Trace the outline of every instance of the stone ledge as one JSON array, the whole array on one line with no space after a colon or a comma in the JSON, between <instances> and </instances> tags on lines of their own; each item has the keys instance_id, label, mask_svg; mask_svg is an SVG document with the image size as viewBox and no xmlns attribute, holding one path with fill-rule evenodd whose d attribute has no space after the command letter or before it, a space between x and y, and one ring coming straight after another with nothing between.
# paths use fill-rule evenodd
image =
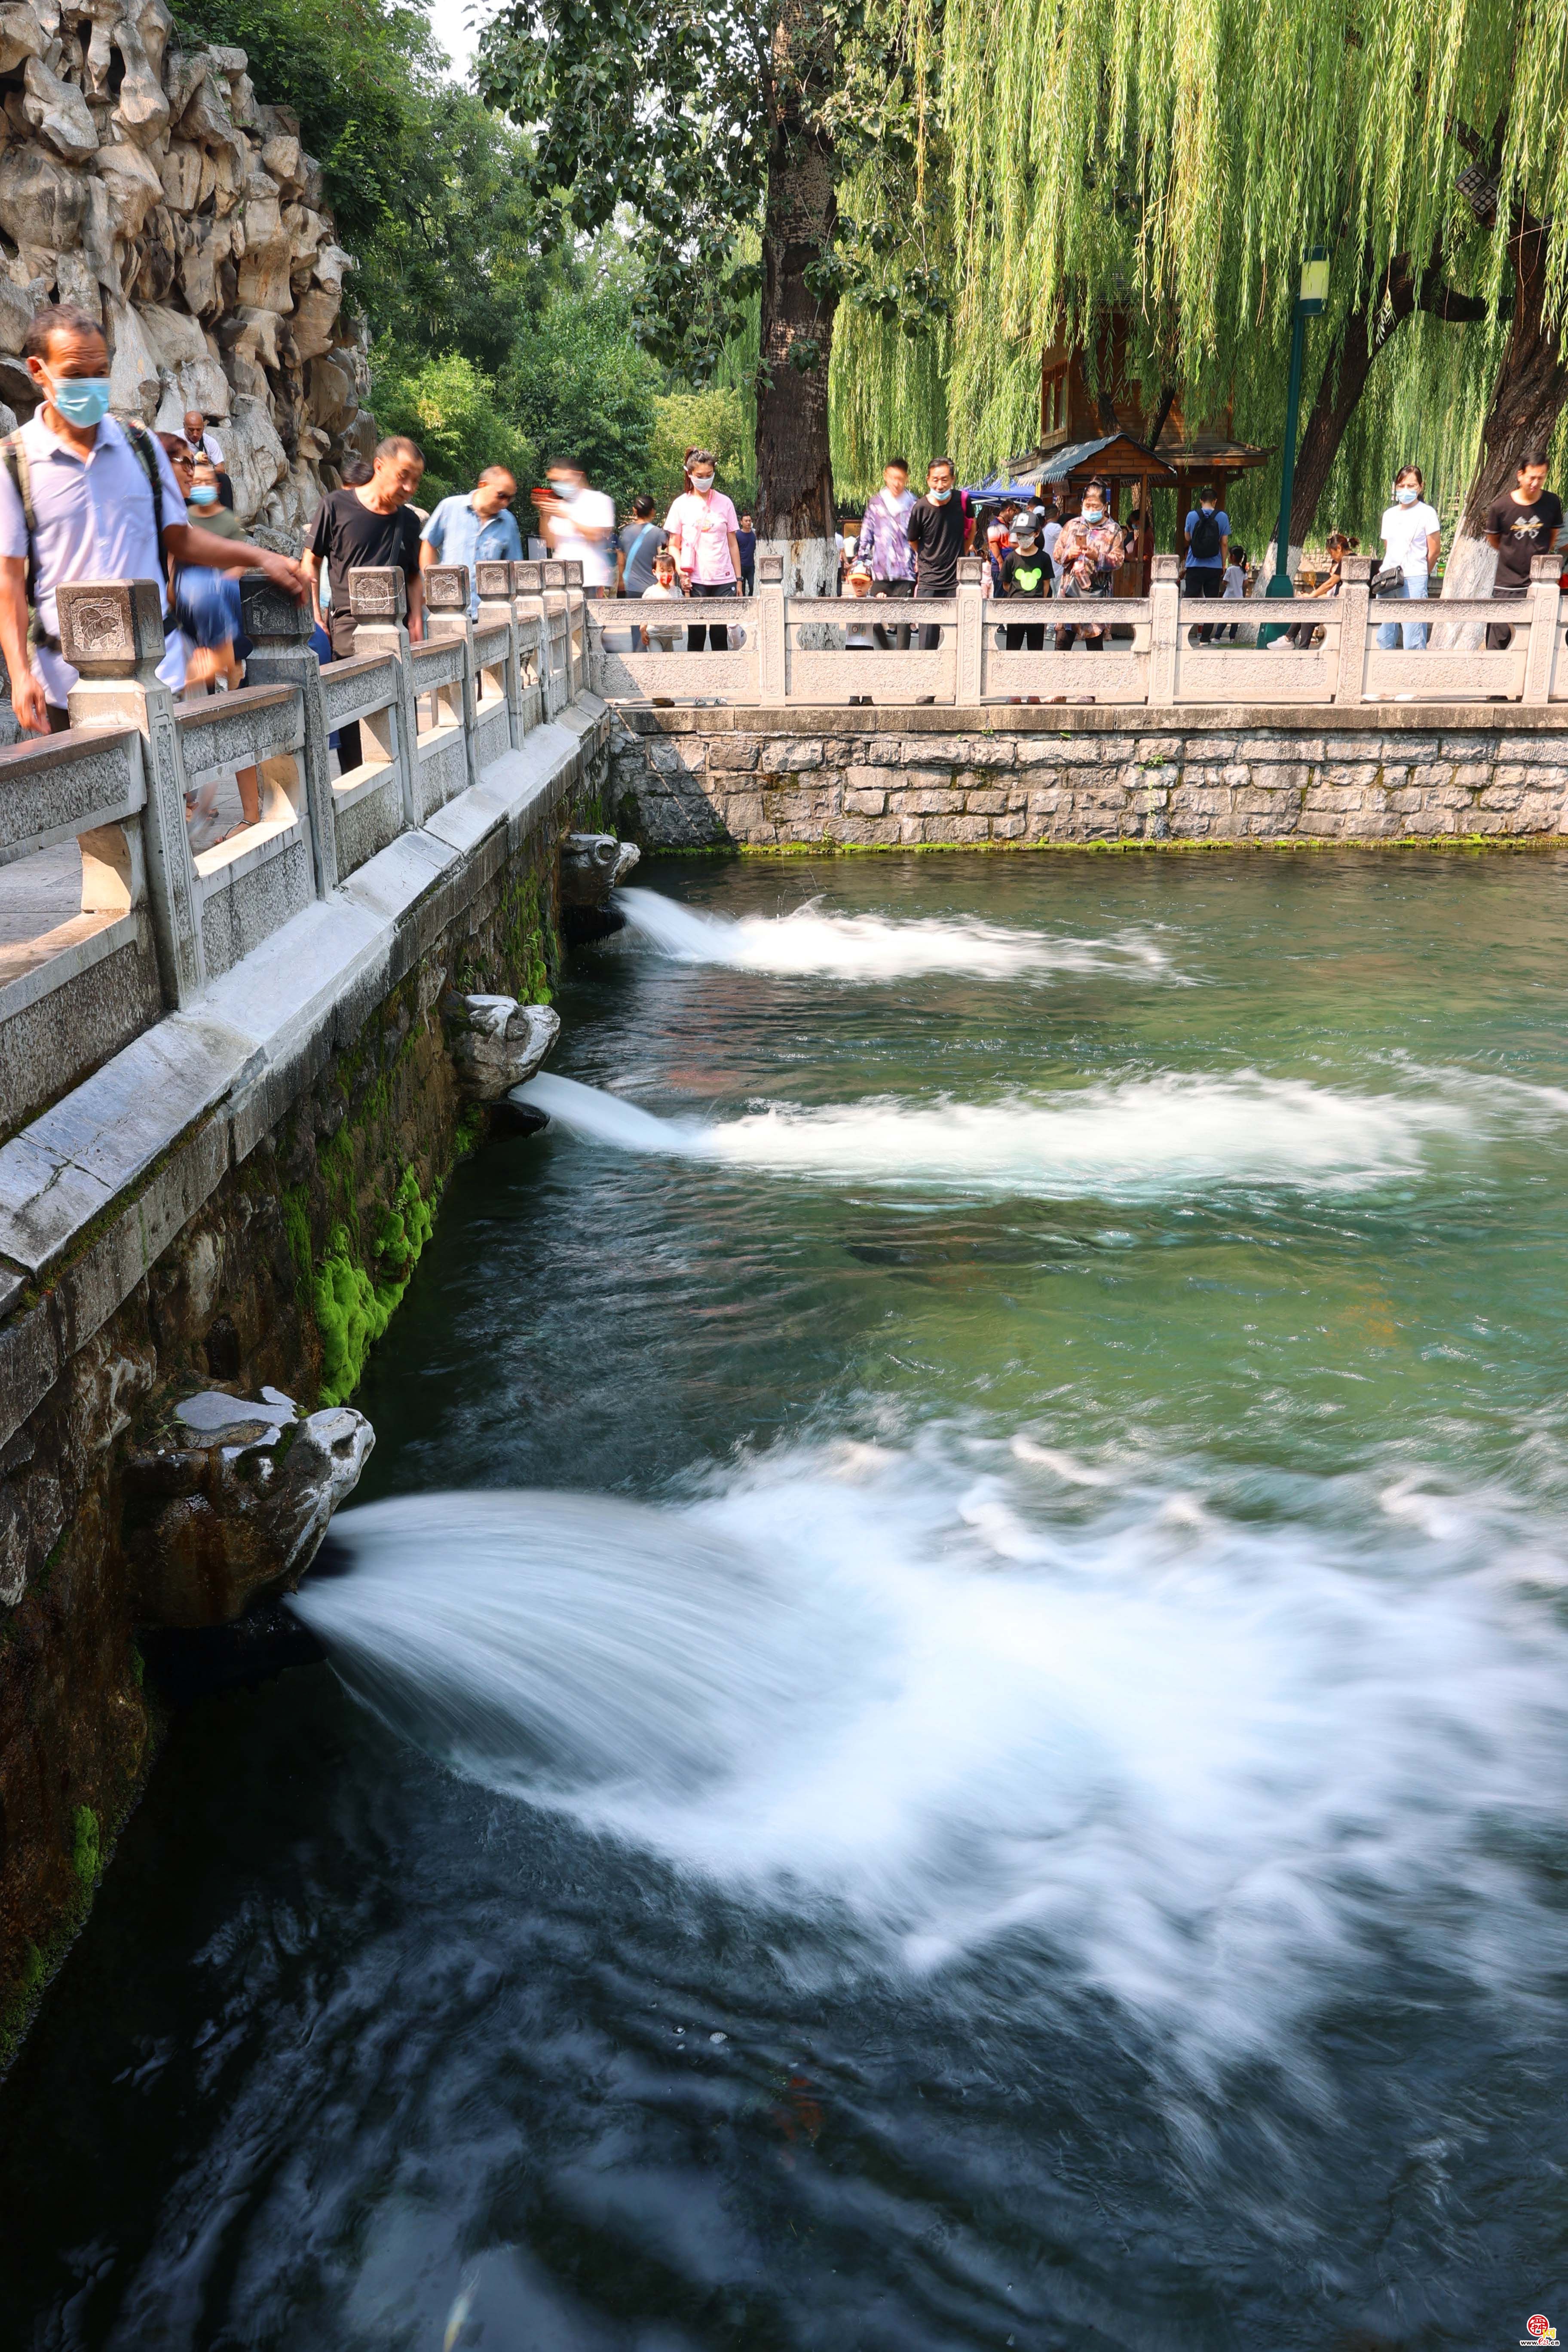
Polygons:
<instances>
[{"instance_id":1,"label":"stone ledge","mask_svg":"<svg viewBox=\"0 0 1568 2352\"><path fill-rule=\"evenodd\" d=\"M1568 700L1543 708L1501 703L1363 704L1358 707L1300 705L1041 705L816 707L716 706L662 709L629 704L611 705L614 717L637 736L779 736L997 735L1153 734L1164 737L1218 731L1227 734L1397 734L1519 733L1568 736Z\"/></svg>"},{"instance_id":2,"label":"stone ledge","mask_svg":"<svg viewBox=\"0 0 1568 2352\"><path fill-rule=\"evenodd\" d=\"M458 912L467 898L567 794L604 735L605 706L588 697L488 767L480 782L442 810L447 831L472 840L465 850L426 832L403 834L325 901L313 901L209 988L197 1009L161 1020L0 1151L0 1440L6 1444L78 1351L114 1313L232 1165L238 1164Z\"/></svg>"}]
</instances>

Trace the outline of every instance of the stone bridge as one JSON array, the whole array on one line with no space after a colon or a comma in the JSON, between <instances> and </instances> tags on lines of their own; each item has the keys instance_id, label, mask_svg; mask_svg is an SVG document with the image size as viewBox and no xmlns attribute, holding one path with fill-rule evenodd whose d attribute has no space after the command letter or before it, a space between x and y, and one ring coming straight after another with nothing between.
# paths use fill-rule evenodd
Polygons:
<instances>
[{"instance_id":1,"label":"stone bridge","mask_svg":"<svg viewBox=\"0 0 1568 2352\"><path fill-rule=\"evenodd\" d=\"M786 596L778 561L761 556L755 596L725 608L731 643L721 653L631 645L624 604L590 607L594 685L616 708L612 782L622 830L648 846L680 849L1126 846L1556 838L1568 795L1568 614L1553 559L1538 559L1529 594L1514 604L1447 599L1426 605L1373 598L1368 560L1352 559L1336 599L1184 604L1173 556L1156 557L1149 595L1100 602L996 605L983 593L984 566L967 559L953 600L865 604ZM1056 633L1090 614L1105 627L1101 649L1057 646ZM1385 623L1429 622L1426 647L1382 645ZM891 643L859 646L849 640L879 626ZM1016 645L1030 620L1046 642ZM1507 644L1486 642L1500 617Z\"/></svg>"},{"instance_id":2,"label":"stone bridge","mask_svg":"<svg viewBox=\"0 0 1568 2352\"><path fill-rule=\"evenodd\" d=\"M584 603L575 567L482 567L476 622L463 572L429 574L427 640L410 646L398 573L354 574L355 658L319 667L302 614L258 574L241 583L246 632L256 645L245 689L181 703L159 681L163 599L153 583L109 583L61 591L61 638L80 676L66 732L0 751L0 2063L76 1924L160 1737L155 1648L227 1621L310 1557L333 1502L355 1479L371 1434L344 1402L411 1276L446 1178L553 1039L563 847L572 898L605 891L626 853L568 847L573 831L603 824L608 716L587 688ZM237 814L250 787L259 815L198 848L187 812ZM357 723L361 759L345 771L331 743Z\"/></svg>"}]
</instances>

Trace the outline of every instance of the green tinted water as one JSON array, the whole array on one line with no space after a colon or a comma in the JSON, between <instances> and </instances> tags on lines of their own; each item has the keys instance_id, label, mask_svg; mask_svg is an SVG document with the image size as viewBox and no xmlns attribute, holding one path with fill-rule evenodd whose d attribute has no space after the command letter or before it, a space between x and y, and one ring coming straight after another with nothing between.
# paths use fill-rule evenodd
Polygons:
<instances>
[{"instance_id":1,"label":"green tinted water","mask_svg":"<svg viewBox=\"0 0 1568 2352\"><path fill-rule=\"evenodd\" d=\"M200 1709L182 1727L0 2108L0 2177L17 2256L14 2341L54 2346L502 2347L505 2352L947 2352L945 2348L1511 2344L1568 2289L1556 2134L1564 2092L1564 1627L1568 861L1330 855L691 865L646 871L642 929L575 959L548 1132L490 1148L463 1169L361 1399L379 1432L366 1501L447 1493L412 1554L412 1631L392 1625L393 1570L367 1532L351 1574L320 1587L323 1631L398 1647L411 1741L356 1707L324 1667ZM752 1561L754 1649L718 1584L678 1587L623 1520L468 1492L540 1487L630 1498ZM452 1774L418 1683L515 1692L517 1749ZM540 1727L539 1676L602 1766L567 1768Z\"/></svg>"}]
</instances>

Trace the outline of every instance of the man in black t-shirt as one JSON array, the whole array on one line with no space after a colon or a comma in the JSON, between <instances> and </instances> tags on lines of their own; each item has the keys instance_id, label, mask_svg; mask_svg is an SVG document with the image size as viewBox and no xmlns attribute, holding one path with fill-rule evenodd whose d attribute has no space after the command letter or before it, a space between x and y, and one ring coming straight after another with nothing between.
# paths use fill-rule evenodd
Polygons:
<instances>
[{"instance_id":1,"label":"man in black t-shirt","mask_svg":"<svg viewBox=\"0 0 1568 2352\"><path fill-rule=\"evenodd\" d=\"M972 527L962 495L955 489L952 462L942 457L928 466L928 493L912 506L905 527L907 538L916 556L916 598L950 599L956 594L958 558L964 552ZM920 641L921 650L934 650L940 643L940 625L929 624L921 626Z\"/></svg>"},{"instance_id":2,"label":"man in black t-shirt","mask_svg":"<svg viewBox=\"0 0 1568 2352\"><path fill-rule=\"evenodd\" d=\"M1519 458L1515 490L1493 502L1486 516L1485 536L1499 557L1492 593L1494 598L1520 601L1529 594L1531 558L1552 551L1563 523L1563 509L1556 495L1544 489L1548 460L1543 451L1528 451ZM1487 646L1493 649L1504 649L1511 643L1512 628L1500 623L1487 627Z\"/></svg>"},{"instance_id":3,"label":"man in black t-shirt","mask_svg":"<svg viewBox=\"0 0 1568 2352\"><path fill-rule=\"evenodd\" d=\"M349 606L348 572L361 567L402 569L406 583L410 642L419 642L423 635L423 600L419 562L420 522L410 504L424 472L423 452L405 436L392 436L378 444L370 480L362 487L331 492L318 509L309 549L301 564L310 580L317 621L329 627L333 657L348 658L355 650L355 626ZM362 763L360 724L353 720L338 729L340 771L344 773ZM319 582L324 565L332 601L329 622L321 610Z\"/></svg>"},{"instance_id":4,"label":"man in black t-shirt","mask_svg":"<svg viewBox=\"0 0 1568 2352\"><path fill-rule=\"evenodd\" d=\"M1052 576L1051 562L1039 547L1034 514L1026 509L1013 526L1012 545L1001 562L1001 595L1005 599L1016 598L1044 602ZM1043 620L1031 623L1009 623L1005 629L1005 650L1044 650L1046 625Z\"/></svg>"}]
</instances>

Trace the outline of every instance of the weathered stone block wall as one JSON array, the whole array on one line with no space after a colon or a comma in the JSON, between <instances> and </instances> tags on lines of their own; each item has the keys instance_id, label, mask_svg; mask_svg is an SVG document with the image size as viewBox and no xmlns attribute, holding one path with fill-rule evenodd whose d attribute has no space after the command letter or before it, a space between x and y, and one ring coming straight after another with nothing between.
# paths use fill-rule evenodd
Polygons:
<instances>
[{"instance_id":1,"label":"weathered stone block wall","mask_svg":"<svg viewBox=\"0 0 1568 2352\"><path fill-rule=\"evenodd\" d=\"M1553 835L1562 829L1568 786L1568 719L1489 707L1407 710L1369 707L1363 712L1267 709L1173 715L1109 709L931 710L617 709L611 780L621 831L647 848L883 848L1265 841L1333 842Z\"/></svg>"},{"instance_id":2,"label":"weathered stone block wall","mask_svg":"<svg viewBox=\"0 0 1568 2352\"><path fill-rule=\"evenodd\" d=\"M57 1958L81 1921L117 1829L141 1787L159 1741L159 1706L143 1676L137 1635L150 1624L201 1626L228 1619L245 1598L195 1535L183 1568L161 1549L154 1567L137 1545L148 1507L165 1507L142 1469L174 1402L216 1381L253 1398L268 1383L309 1408L347 1397L409 1281L453 1162L482 1136L487 1118L462 1099L438 1009L444 990L548 1001L559 972L559 851L566 831L603 821L606 761L601 751L514 856L491 866L469 893L453 895L419 953L380 1001L340 1008L339 1046L310 1083L279 1104L273 1123L220 1179L117 1310L86 1344L69 1349L65 1371L0 1452L0 2069ZM70 1266L56 1279L57 1320L69 1321ZM214 1151L226 1157L230 1141L220 1115L210 1120Z\"/></svg>"},{"instance_id":3,"label":"weathered stone block wall","mask_svg":"<svg viewBox=\"0 0 1568 2352\"><path fill-rule=\"evenodd\" d=\"M348 256L336 243L317 163L301 149L299 122L289 110L258 104L241 49L180 49L165 0L132 0L121 10L59 0L18 0L0 10L0 397L26 417L37 393L19 359L26 326L38 303L55 299L87 310L102 321L110 349L113 410L177 432L187 406L216 416L240 519L291 538L300 532L347 455L374 445L374 420L359 413L370 383L365 346L340 320Z\"/></svg>"}]
</instances>

